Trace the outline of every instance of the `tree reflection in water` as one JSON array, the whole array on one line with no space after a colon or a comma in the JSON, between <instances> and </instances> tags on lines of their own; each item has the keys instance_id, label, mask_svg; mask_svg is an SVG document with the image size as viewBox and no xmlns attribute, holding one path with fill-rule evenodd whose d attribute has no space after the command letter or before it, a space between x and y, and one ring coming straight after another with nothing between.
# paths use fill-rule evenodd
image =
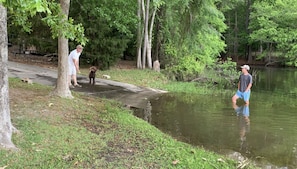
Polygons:
<instances>
[{"instance_id":1,"label":"tree reflection in water","mask_svg":"<svg viewBox=\"0 0 297 169\"><path fill-rule=\"evenodd\" d=\"M151 115L152 108L151 103L150 101L147 101L146 107L143 109L144 117L143 119L148 122L151 123L151 117L152 113Z\"/></svg>"}]
</instances>

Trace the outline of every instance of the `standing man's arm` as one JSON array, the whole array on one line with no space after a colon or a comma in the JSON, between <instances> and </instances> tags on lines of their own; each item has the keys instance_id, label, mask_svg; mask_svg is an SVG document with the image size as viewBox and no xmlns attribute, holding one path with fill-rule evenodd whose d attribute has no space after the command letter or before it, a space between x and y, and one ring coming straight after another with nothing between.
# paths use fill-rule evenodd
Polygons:
<instances>
[{"instance_id":1,"label":"standing man's arm","mask_svg":"<svg viewBox=\"0 0 297 169\"><path fill-rule=\"evenodd\" d=\"M251 89L252 85L252 83L249 83L249 84L246 89L245 92L249 91Z\"/></svg>"},{"instance_id":2,"label":"standing man's arm","mask_svg":"<svg viewBox=\"0 0 297 169\"><path fill-rule=\"evenodd\" d=\"M249 83L245 91L246 92L250 90L252 86L252 76L250 76Z\"/></svg>"}]
</instances>

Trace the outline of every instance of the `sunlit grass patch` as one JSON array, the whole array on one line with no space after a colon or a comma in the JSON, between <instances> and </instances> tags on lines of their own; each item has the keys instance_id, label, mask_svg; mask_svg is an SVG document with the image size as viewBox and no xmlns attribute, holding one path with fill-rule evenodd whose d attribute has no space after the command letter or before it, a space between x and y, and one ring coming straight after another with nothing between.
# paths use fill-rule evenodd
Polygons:
<instances>
[{"instance_id":1,"label":"sunlit grass patch","mask_svg":"<svg viewBox=\"0 0 297 169\"><path fill-rule=\"evenodd\" d=\"M68 124L53 125L43 120L33 119L23 119L16 122L15 126L17 127L21 134L18 134L13 137L13 141L20 150L17 152L10 152L0 151L0 156L2 157L6 156L6 158L1 158L0 166L10 166L7 168L82 168L90 166L91 159L96 155L94 149L99 149L103 147L101 139L96 135L88 131L82 127L74 127Z\"/></svg>"},{"instance_id":2,"label":"sunlit grass patch","mask_svg":"<svg viewBox=\"0 0 297 169\"><path fill-rule=\"evenodd\" d=\"M9 78L9 87L12 88L19 88L31 90L34 89L35 92L39 91L46 92L44 91L48 92L52 90L52 87L50 86L42 85L34 83L34 80L32 84L29 84L25 82L22 82L22 79L18 78Z\"/></svg>"},{"instance_id":3,"label":"sunlit grass patch","mask_svg":"<svg viewBox=\"0 0 297 169\"><path fill-rule=\"evenodd\" d=\"M164 74L156 72L152 70L148 69L143 70L137 69L112 69L104 71L100 71L96 74L98 78L102 78L102 75L106 74L111 76L111 80L113 80L132 84L144 87L148 87L158 89L165 90L171 92L191 93L194 94L206 94L221 93L231 92L227 90L229 89L221 89L212 83L187 82L180 82L176 81L168 80ZM232 93L234 92L233 90Z\"/></svg>"},{"instance_id":4,"label":"sunlit grass patch","mask_svg":"<svg viewBox=\"0 0 297 169\"><path fill-rule=\"evenodd\" d=\"M138 69L110 69L112 70L100 71L98 73L98 77L102 77L102 75L106 74L111 76L111 80L115 80L117 81L129 83L133 82L133 84L140 86L145 86L158 87L159 83L167 83L168 81L164 75L162 74L149 69L142 70Z\"/></svg>"}]
</instances>

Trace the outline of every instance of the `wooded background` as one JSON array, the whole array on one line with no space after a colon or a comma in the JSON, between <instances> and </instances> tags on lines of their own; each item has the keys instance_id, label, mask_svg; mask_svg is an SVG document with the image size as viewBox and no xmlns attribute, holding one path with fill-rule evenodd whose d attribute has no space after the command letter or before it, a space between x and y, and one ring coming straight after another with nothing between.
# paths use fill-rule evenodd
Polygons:
<instances>
[{"instance_id":1,"label":"wooded background","mask_svg":"<svg viewBox=\"0 0 297 169\"><path fill-rule=\"evenodd\" d=\"M77 25L81 23L85 30L84 34L88 40L81 58L83 64L99 65L101 69L107 69L120 59L133 60L139 69L152 68L152 61L159 60L162 68L178 77L183 77L200 72L208 65L214 64L219 60L225 60L239 61L250 64L297 66L296 57L297 47L295 42L297 37L296 25L297 13L297 6L294 0L221 0L172 0L168 1L158 0L138 0L138 3L131 0L71 0L69 15ZM44 23L44 15L40 14L29 18L32 23L32 29L29 33L9 21L8 28L9 40L13 45L17 45L21 53L33 46L37 53L43 55L51 53L57 53L58 40L52 37L51 29ZM71 50L78 44L70 40L69 45Z\"/></svg>"},{"instance_id":2,"label":"wooded background","mask_svg":"<svg viewBox=\"0 0 297 169\"><path fill-rule=\"evenodd\" d=\"M224 76L234 64L240 60L249 64L260 62L267 65L275 64L297 67L297 47L296 43L297 35L296 27L297 11L296 0L172 0L168 1L158 0L140 0L136 2L131 0L65 0L56 1L44 0L16 0L12 1L0 0L0 67L1 71L0 82L1 91L0 96L0 147L16 149L11 140L12 132L17 130L12 126L10 115L8 85L8 69L7 65L8 55L8 46L17 46L17 53L24 54L29 53L39 55L57 54L58 60L58 67L57 84L52 94L63 97L72 98L67 81L67 54L79 43L85 46L81 59L86 64L96 65L103 69L107 69L121 59L133 59L138 69L152 68L153 61L160 60L162 72L176 80L187 81L195 78L207 68L212 68Z\"/></svg>"}]
</instances>

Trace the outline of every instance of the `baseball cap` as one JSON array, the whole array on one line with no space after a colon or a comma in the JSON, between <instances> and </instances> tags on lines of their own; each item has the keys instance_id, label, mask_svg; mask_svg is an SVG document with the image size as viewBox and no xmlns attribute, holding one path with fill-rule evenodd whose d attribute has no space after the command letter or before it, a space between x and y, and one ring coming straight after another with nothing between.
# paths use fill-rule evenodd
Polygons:
<instances>
[{"instance_id":1,"label":"baseball cap","mask_svg":"<svg viewBox=\"0 0 297 169\"><path fill-rule=\"evenodd\" d=\"M250 66L248 65L244 65L240 67L247 70L250 70Z\"/></svg>"}]
</instances>

